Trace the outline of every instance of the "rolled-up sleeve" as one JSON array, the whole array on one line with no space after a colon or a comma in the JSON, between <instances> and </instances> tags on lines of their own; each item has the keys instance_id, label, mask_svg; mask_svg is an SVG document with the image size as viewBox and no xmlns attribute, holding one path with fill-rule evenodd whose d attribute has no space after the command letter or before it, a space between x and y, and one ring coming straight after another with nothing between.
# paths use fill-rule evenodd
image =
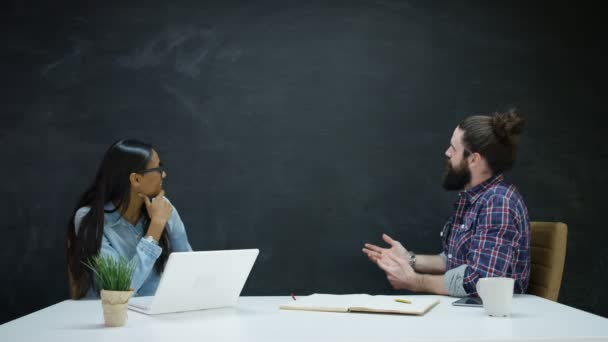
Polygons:
<instances>
[{"instance_id":1,"label":"rolled-up sleeve","mask_svg":"<svg viewBox=\"0 0 608 342\"><path fill-rule=\"evenodd\" d=\"M448 270L444 275L444 285L448 292L448 295L456 297L462 297L467 296L467 291L464 289L463 284L464 275L468 265L461 265L461 266Z\"/></svg>"}]
</instances>

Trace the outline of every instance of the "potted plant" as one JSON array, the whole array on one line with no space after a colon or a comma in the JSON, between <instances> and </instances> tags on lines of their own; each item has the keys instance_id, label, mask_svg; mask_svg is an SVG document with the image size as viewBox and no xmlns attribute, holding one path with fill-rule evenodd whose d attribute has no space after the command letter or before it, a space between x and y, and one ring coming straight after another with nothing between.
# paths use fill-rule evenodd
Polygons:
<instances>
[{"instance_id":1,"label":"potted plant","mask_svg":"<svg viewBox=\"0 0 608 342\"><path fill-rule=\"evenodd\" d=\"M101 288L101 297L104 315L105 325L113 327L120 326L124 326L127 320L128 302L134 291L131 287L132 276L135 270L135 263L129 262L123 258L116 259L110 256L105 256L97 255L89 262L84 264L94 272L98 288Z\"/></svg>"}]
</instances>

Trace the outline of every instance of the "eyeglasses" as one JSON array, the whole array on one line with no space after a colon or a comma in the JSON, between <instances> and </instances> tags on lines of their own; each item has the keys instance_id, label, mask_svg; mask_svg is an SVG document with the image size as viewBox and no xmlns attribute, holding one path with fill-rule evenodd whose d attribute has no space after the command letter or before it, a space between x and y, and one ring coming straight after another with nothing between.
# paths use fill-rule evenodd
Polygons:
<instances>
[{"instance_id":1,"label":"eyeglasses","mask_svg":"<svg viewBox=\"0 0 608 342\"><path fill-rule=\"evenodd\" d=\"M158 173L162 176L165 172L165 169L163 164L161 163L160 162L158 167L146 169L138 171L136 172L143 175L144 174L152 172L160 172Z\"/></svg>"}]
</instances>

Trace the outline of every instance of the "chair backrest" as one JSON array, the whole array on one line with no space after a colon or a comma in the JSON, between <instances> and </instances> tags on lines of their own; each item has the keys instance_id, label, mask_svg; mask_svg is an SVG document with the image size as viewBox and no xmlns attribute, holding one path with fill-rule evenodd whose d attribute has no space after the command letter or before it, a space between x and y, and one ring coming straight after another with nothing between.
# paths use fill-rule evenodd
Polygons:
<instances>
[{"instance_id":1,"label":"chair backrest","mask_svg":"<svg viewBox=\"0 0 608 342\"><path fill-rule=\"evenodd\" d=\"M530 222L531 234L531 266L530 279L528 289L528 293L543 297L550 300L557 301L561 284L566 251L567 237L567 225L560 222Z\"/></svg>"}]
</instances>

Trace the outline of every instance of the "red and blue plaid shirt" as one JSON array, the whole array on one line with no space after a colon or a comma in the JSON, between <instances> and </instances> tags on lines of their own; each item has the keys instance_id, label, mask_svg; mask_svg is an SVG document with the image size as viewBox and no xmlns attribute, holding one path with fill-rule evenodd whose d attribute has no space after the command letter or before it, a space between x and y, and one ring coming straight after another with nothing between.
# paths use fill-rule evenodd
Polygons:
<instances>
[{"instance_id":1,"label":"red and blue plaid shirt","mask_svg":"<svg viewBox=\"0 0 608 342\"><path fill-rule=\"evenodd\" d=\"M528 285L530 268L530 233L528 212L521 196L514 186L504 183L502 175L498 175L468 190L460 192L455 204L455 212L445 225L442 233L443 239L443 247L446 258L446 271L467 264L463 280L463 288L469 294L476 294L476 283L479 278L488 277L509 277L515 280L514 293L525 293Z\"/></svg>"}]
</instances>

